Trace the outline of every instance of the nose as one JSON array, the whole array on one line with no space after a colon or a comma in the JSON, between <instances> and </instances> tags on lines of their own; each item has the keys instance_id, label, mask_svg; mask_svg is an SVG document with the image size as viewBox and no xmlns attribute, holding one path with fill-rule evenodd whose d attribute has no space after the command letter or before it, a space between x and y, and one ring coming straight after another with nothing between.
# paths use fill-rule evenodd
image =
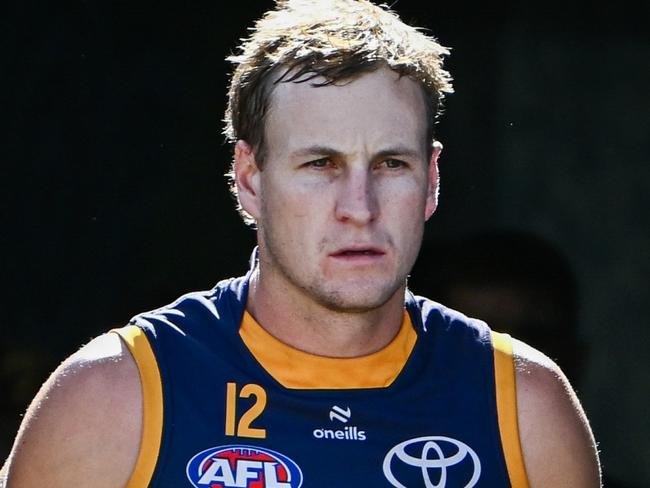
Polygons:
<instances>
[{"instance_id":1,"label":"nose","mask_svg":"<svg viewBox=\"0 0 650 488\"><path fill-rule=\"evenodd\" d=\"M366 168L349 168L340 180L336 204L335 215L338 220L360 226L366 225L376 219L378 212L378 204L375 185L370 171Z\"/></svg>"}]
</instances>

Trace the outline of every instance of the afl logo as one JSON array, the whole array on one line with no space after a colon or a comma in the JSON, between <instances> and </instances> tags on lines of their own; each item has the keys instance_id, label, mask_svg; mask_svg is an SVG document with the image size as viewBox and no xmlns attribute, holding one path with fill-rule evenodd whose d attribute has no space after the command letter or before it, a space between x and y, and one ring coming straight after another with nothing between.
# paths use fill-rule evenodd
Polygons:
<instances>
[{"instance_id":1,"label":"afl logo","mask_svg":"<svg viewBox=\"0 0 650 488\"><path fill-rule=\"evenodd\" d=\"M289 458L275 451L258 447L242 445L227 445L207 449L195 455L188 463L186 469L187 476L195 488L300 488L302 484L302 473L298 465Z\"/></svg>"},{"instance_id":2,"label":"afl logo","mask_svg":"<svg viewBox=\"0 0 650 488\"><path fill-rule=\"evenodd\" d=\"M472 488L477 484L481 473L481 465L477 454L468 446L462 442L452 438L440 436L429 436L416 438L405 441L392 448L384 458L383 471L388 481L396 488L407 488L407 484L416 476L422 480L427 488L445 488L449 479L451 487L461 486L465 488Z\"/></svg>"}]
</instances>

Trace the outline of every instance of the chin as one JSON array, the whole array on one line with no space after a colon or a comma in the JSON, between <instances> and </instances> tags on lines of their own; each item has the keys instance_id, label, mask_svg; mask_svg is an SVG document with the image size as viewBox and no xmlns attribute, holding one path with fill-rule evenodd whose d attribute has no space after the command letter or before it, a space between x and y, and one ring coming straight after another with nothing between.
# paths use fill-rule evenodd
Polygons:
<instances>
[{"instance_id":1,"label":"chin","mask_svg":"<svg viewBox=\"0 0 650 488\"><path fill-rule=\"evenodd\" d=\"M345 313L363 313L378 309L391 300L402 287L383 287L379 289L364 289L363 285L358 285L346 290L347 287L341 287L335 291L327 292L320 290L314 293L321 305L333 311Z\"/></svg>"}]
</instances>

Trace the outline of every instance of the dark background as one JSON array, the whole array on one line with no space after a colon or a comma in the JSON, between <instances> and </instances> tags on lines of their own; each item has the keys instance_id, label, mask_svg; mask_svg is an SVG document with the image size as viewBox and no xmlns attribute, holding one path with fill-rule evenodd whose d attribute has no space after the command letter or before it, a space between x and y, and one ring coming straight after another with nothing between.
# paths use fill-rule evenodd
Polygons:
<instances>
[{"instance_id":1,"label":"dark background","mask_svg":"<svg viewBox=\"0 0 650 488\"><path fill-rule=\"evenodd\" d=\"M11 2L2 8L2 112L6 127L2 135L2 273L4 285L0 307L0 459L4 457L29 399L56 364L90 338L129 319L134 313L163 304L187 291L208 288L223 277L242 273L255 237L238 219L223 178L231 154L220 133L229 67L224 58L271 2L242 0L230 5L219 2L88 1L36 3ZM441 160L442 188L440 209L428 226L425 244L450 242L474 231L516 228L542 237L567 257L576 275L580 293L578 331L591 349L583 382L577 386L601 447L604 468L616 478L638 486L650 484L649 356L650 293L648 289L650 229L648 219L650 78L649 7L552 1L492 2L471 10L466 2L422 2L403 0L393 6L407 22L426 27L453 51L447 64L455 79L456 93L450 97L438 134L446 146Z\"/></svg>"}]
</instances>

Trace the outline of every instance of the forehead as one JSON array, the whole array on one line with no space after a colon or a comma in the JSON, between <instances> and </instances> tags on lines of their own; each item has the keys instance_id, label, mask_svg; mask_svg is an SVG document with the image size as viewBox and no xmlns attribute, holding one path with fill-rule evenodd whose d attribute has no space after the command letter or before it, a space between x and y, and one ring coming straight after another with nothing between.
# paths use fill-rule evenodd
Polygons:
<instances>
[{"instance_id":1,"label":"forehead","mask_svg":"<svg viewBox=\"0 0 650 488\"><path fill-rule=\"evenodd\" d=\"M301 83L289 82L277 84L271 96L270 108L265 126L266 141L269 151L282 154L303 148L307 145L324 145L335 147L343 152L363 149L380 150L388 146L399 145L406 146L415 151L426 151L426 131L427 125L424 93L419 84L407 77L402 77L387 68L380 68L344 84L320 86L314 86L307 82Z\"/></svg>"}]
</instances>

